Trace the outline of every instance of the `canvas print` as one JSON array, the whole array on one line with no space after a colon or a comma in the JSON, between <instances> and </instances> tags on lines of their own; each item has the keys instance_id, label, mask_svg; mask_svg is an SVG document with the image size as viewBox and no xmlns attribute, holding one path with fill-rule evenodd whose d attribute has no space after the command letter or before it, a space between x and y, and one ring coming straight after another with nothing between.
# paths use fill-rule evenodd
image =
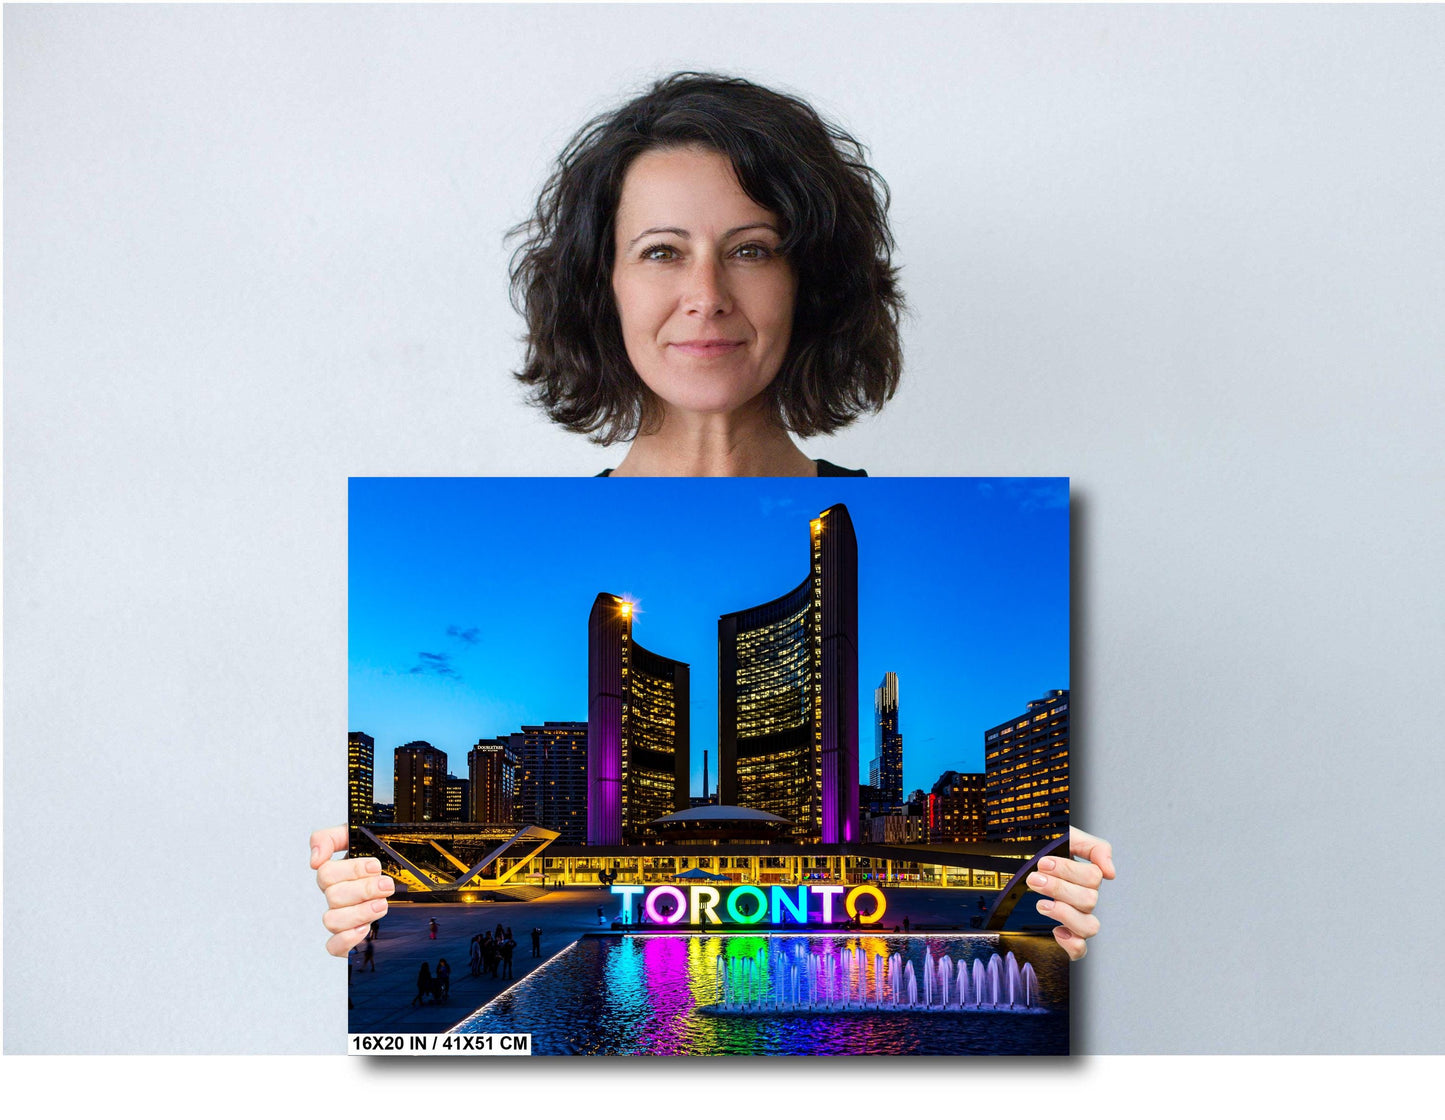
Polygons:
<instances>
[{"instance_id":1,"label":"canvas print","mask_svg":"<svg viewBox=\"0 0 1445 1120\"><path fill-rule=\"evenodd\" d=\"M1053 1055L1069 1053L1069 963L1023 879L1041 856L1066 853L1069 812L1069 491L1067 478L599 479L354 478L349 493L349 815L351 854L376 857L398 886L389 910L352 954L348 989L353 1050L372 1052L429 1037L433 1052L556 1055Z\"/></svg>"}]
</instances>

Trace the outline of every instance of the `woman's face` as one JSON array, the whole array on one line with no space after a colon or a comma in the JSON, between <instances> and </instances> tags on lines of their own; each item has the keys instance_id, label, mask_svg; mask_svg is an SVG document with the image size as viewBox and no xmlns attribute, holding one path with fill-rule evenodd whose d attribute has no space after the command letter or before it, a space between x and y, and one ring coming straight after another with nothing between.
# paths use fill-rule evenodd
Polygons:
<instances>
[{"instance_id":1,"label":"woman's face","mask_svg":"<svg viewBox=\"0 0 1445 1120\"><path fill-rule=\"evenodd\" d=\"M624 180L615 223L614 291L628 358L647 387L672 410L702 414L734 412L763 392L778 373L789 346L797 280L791 265L777 253L783 233L779 216L750 199L742 189L727 156L702 148L647 151L633 161Z\"/></svg>"}]
</instances>

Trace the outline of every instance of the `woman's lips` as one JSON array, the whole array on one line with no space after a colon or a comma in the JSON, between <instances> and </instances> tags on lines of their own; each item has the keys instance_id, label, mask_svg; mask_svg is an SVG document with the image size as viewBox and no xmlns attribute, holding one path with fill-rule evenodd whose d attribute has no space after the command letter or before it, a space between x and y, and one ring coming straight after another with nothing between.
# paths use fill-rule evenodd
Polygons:
<instances>
[{"instance_id":1,"label":"woman's lips","mask_svg":"<svg viewBox=\"0 0 1445 1120\"><path fill-rule=\"evenodd\" d=\"M714 340L716 341L677 342L670 344L674 349L691 356L708 357L730 353L741 347L744 343L724 340Z\"/></svg>"}]
</instances>

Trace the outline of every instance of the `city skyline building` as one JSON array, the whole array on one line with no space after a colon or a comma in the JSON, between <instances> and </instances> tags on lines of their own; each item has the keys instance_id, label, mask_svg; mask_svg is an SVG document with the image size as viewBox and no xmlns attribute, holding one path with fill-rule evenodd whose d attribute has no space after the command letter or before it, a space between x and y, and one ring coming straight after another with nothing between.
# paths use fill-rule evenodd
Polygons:
<instances>
[{"instance_id":1,"label":"city skyline building","mask_svg":"<svg viewBox=\"0 0 1445 1120\"><path fill-rule=\"evenodd\" d=\"M881 790L870 784L859 784L859 830L856 835L860 840L875 840L886 832L886 825L875 826L875 821L901 812L900 808L892 805L884 799Z\"/></svg>"},{"instance_id":2,"label":"city skyline building","mask_svg":"<svg viewBox=\"0 0 1445 1120\"><path fill-rule=\"evenodd\" d=\"M874 755L870 763L868 784L878 789L886 803L897 806L903 806L903 740L899 720L899 689L896 673L887 671L874 693Z\"/></svg>"},{"instance_id":3,"label":"city skyline building","mask_svg":"<svg viewBox=\"0 0 1445 1120\"><path fill-rule=\"evenodd\" d=\"M1069 824L1069 690L1052 690L1043 697L1029 702L1023 714L985 731L985 789L988 841L1039 843L1065 834Z\"/></svg>"},{"instance_id":4,"label":"city skyline building","mask_svg":"<svg viewBox=\"0 0 1445 1120\"><path fill-rule=\"evenodd\" d=\"M444 820L459 822L468 822L472 821L471 812L470 781L448 773L445 780L444 805Z\"/></svg>"},{"instance_id":5,"label":"city skyline building","mask_svg":"<svg viewBox=\"0 0 1445 1120\"><path fill-rule=\"evenodd\" d=\"M398 824L444 821L447 768L446 753L419 739L394 749L394 821Z\"/></svg>"},{"instance_id":6,"label":"city skyline building","mask_svg":"<svg viewBox=\"0 0 1445 1120\"><path fill-rule=\"evenodd\" d=\"M507 737L517 762L515 819L558 832L561 844L583 844L587 839L589 736L588 723L580 721L546 721L539 725L523 725L521 730Z\"/></svg>"},{"instance_id":7,"label":"city skyline building","mask_svg":"<svg viewBox=\"0 0 1445 1120\"><path fill-rule=\"evenodd\" d=\"M479 823L510 823L517 819L517 792L519 761L510 736L491 739L480 739L468 752L468 771L471 784L471 821Z\"/></svg>"},{"instance_id":8,"label":"city skyline building","mask_svg":"<svg viewBox=\"0 0 1445 1120\"><path fill-rule=\"evenodd\" d=\"M369 823L374 819L374 738L364 732L352 731L348 735L348 822L353 825Z\"/></svg>"},{"instance_id":9,"label":"city skyline building","mask_svg":"<svg viewBox=\"0 0 1445 1120\"><path fill-rule=\"evenodd\" d=\"M960 843L981 842L987 840L986 821L985 773L966 773L950 770L944 772L934 784L928 799L928 838L930 842L937 841Z\"/></svg>"},{"instance_id":10,"label":"city skyline building","mask_svg":"<svg viewBox=\"0 0 1445 1120\"><path fill-rule=\"evenodd\" d=\"M588 711L587 844L613 845L637 843L654 834L650 822L689 807L690 685L688 664L650 651L635 641L633 603L605 591L596 596L588 620Z\"/></svg>"},{"instance_id":11,"label":"city skyline building","mask_svg":"<svg viewBox=\"0 0 1445 1120\"><path fill-rule=\"evenodd\" d=\"M844 844L858 838L857 539L846 506L840 503L823 511L809 522L809 570L802 582L782 596L757 606L721 615L718 624L719 674L719 804L740 806L774 814L790 822L792 839Z\"/></svg>"}]
</instances>

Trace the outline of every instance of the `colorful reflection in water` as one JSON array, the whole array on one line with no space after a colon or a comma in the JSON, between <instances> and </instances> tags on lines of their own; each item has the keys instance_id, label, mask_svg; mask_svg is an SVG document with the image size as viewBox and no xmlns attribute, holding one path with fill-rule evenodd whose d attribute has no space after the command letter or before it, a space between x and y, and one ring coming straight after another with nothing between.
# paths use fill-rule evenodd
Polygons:
<instances>
[{"instance_id":1,"label":"colorful reflection in water","mask_svg":"<svg viewBox=\"0 0 1445 1120\"><path fill-rule=\"evenodd\" d=\"M1068 965L1054 938L1004 934L999 937L830 935L784 936L649 934L585 937L454 1028L462 1033L531 1032L536 1054L720 1055L725 1054L826 1055L856 1054L1068 1054ZM930 956L970 961L1009 951L1034 966L1045 1014L929 1013L905 1014L858 1011L809 1014L722 1016L699 1013L699 1008L720 1001L719 958L752 959L781 944L790 955L797 951L826 958L862 946L868 959L899 953L919 969Z\"/></svg>"}]
</instances>

